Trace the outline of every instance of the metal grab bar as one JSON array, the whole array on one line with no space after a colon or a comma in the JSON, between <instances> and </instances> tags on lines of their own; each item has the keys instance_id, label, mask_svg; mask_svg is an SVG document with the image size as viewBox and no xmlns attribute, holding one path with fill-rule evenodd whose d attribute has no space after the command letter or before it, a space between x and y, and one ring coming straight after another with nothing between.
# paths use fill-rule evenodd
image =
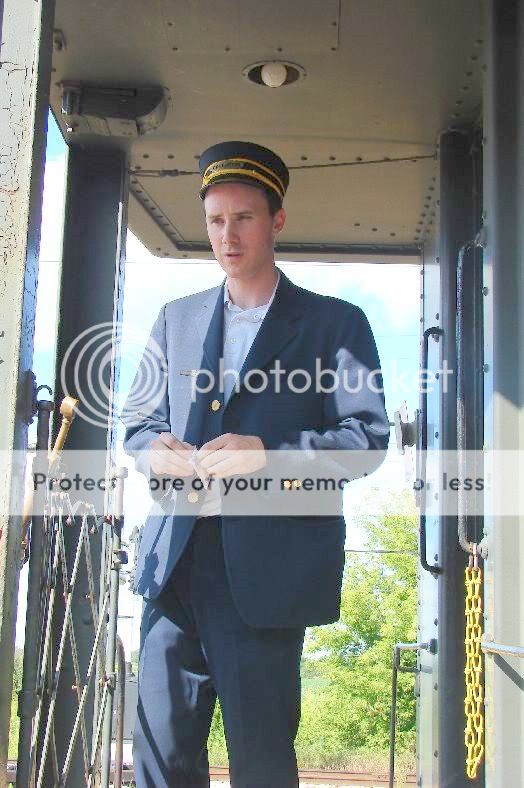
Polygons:
<instances>
[{"instance_id":1,"label":"metal grab bar","mask_svg":"<svg viewBox=\"0 0 524 788\"><path fill-rule=\"evenodd\" d=\"M117 651L117 639L118 605L120 578L120 570L123 563L127 563L127 555L121 548L121 535L124 523L124 508L123 504L124 488L124 481L128 474L127 467L120 467L115 469L112 477L115 481L115 495L114 512L111 520L112 526L110 550L110 560L108 564L110 575L108 579L110 604L109 609L105 670L106 685L108 689L107 701L103 710L103 744L101 762L101 788L109 788L110 782L111 752L111 737L113 720L114 698L117 685L115 666Z\"/></svg>"},{"instance_id":2,"label":"metal grab bar","mask_svg":"<svg viewBox=\"0 0 524 788\"><path fill-rule=\"evenodd\" d=\"M459 479L464 479L469 476L467 464L466 425L465 362L466 357L464 324L465 318L465 297L466 289L464 283L464 261L466 254L474 253L476 248L483 248L481 232L474 240L466 243L459 249L456 272L456 335L457 357L457 387L456 391L457 413L457 454ZM467 511L465 491L461 484L457 491L457 524L459 545L466 553L472 555L476 547L474 543L468 540L468 526L469 516ZM487 558L487 549L483 539L478 546L478 553L483 558Z\"/></svg>"},{"instance_id":3,"label":"metal grab bar","mask_svg":"<svg viewBox=\"0 0 524 788\"><path fill-rule=\"evenodd\" d=\"M421 466L420 510L419 529L420 562L423 569L430 572L435 576L442 573L442 568L438 565L430 565L427 560L426 535L426 464L427 442L427 391L425 386L421 394L421 438L420 449L422 461ZM437 342L440 336L444 334L443 329L437 326L433 326L426 329L423 334L423 348L421 364L423 370L427 370L429 351L429 337L433 336Z\"/></svg>"},{"instance_id":4,"label":"metal grab bar","mask_svg":"<svg viewBox=\"0 0 524 788\"><path fill-rule=\"evenodd\" d=\"M510 646L496 643L493 641L487 641L483 640L481 643L481 648L483 652L490 654L497 654L516 657L520 658L524 658L524 647Z\"/></svg>"},{"instance_id":5,"label":"metal grab bar","mask_svg":"<svg viewBox=\"0 0 524 788\"><path fill-rule=\"evenodd\" d=\"M125 694L126 678L126 667L124 646L120 636L117 635L116 642L117 666L116 703L115 748L113 778L113 788L121 788L122 784L123 766L123 749L124 727Z\"/></svg>"},{"instance_id":6,"label":"metal grab bar","mask_svg":"<svg viewBox=\"0 0 524 788\"><path fill-rule=\"evenodd\" d=\"M457 388L456 392L457 412L457 454L459 478L463 480L466 476L466 411L464 353L464 259L467 252L474 250L475 246L474 242L467 242L459 249L456 273L456 335L457 357ZM458 541L461 547L468 554L473 554L473 543L468 541L467 534L468 515L466 511L464 491L461 484L458 490L457 509Z\"/></svg>"},{"instance_id":7,"label":"metal grab bar","mask_svg":"<svg viewBox=\"0 0 524 788\"><path fill-rule=\"evenodd\" d=\"M404 672L417 673L419 668L403 667L400 664L400 655L402 651L411 651L426 650L435 655L437 648L437 643L436 639L432 639L427 642L421 643L397 643L394 647L393 656L392 689L390 723L389 762L389 788L394 788L395 764L396 715L397 699L397 682L398 672Z\"/></svg>"}]
</instances>

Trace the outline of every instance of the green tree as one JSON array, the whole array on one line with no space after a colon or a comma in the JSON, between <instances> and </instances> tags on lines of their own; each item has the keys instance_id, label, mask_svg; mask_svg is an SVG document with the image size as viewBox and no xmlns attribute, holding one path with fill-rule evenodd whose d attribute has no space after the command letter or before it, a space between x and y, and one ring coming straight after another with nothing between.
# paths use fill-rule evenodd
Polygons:
<instances>
[{"instance_id":1,"label":"green tree","mask_svg":"<svg viewBox=\"0 0 524 788\"><path fill-rule=\"evenodd\" d=\"M10 729L9 734L9 744L8 755L9 759L16 760L17 756L19 728L18 707L18 693L22 686L23 658L23 649L17 648L15 651L14 660L13 683L11 707Z\"/></svg>"},{"instance_id":2,"label":"green tree","mask_svg":"<svg viewBox=\"0 0 524 788\"><path fill-rule=\"evenodd\" d=\"M296 745L302 762L322 766L343 766L350 754L360 750L385 751L388 745L393 645L397 642L416 640L417 556L417 516L411 496L408 492L389 498L378 517L362 518L359 524L367 538L367 553L348 553L345 569L340 618L337 623L309 630L305 653L308 679L304 687L302 721ZM399 751L413 752L415 739L415 708L412 674L400 674L398 684L397 727L397 747ZM308 688L313 673L323 681L312 689ZM408 656L403 658L403 664L410 664Z\"/></svg>"}]
</instances>

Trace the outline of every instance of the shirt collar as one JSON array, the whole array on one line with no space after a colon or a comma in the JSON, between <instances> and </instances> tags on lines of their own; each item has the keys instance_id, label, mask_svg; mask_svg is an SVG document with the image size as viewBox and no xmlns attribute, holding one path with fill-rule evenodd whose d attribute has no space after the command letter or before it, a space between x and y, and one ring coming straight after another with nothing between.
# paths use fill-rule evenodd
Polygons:
<instances>
[{"instance_id":1,"label":"shirt collar","mask_svg":"<svg viewBox=\"0 0 524 788\"><path fill-rule=\"evenodd\" d=\"M242 310L230 300L227 279L224 286L224 307L237 311L250 311L248 310ZM280 280L280 271L277 267L278 274L276 283L272 294L269 300L266 304L255 307L252 309L257 309L267 311L273 300Z\"/></svg>"}]
</instances>

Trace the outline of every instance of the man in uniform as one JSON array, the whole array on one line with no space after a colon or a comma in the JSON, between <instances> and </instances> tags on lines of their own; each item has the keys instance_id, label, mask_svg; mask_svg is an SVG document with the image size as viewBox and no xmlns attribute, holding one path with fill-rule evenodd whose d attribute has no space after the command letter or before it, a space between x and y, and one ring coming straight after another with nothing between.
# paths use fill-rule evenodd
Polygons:
<instances>
[{"instance_id":1,"label":"man in uniform","mask_svg":"<svg viewBox=\"0 0 524 788\"><path fill-rule=\"evenodd\" d=\"M209 786L207 739L217 694L221 705L233 788L289 788L299 785L294 744L300 717L300 663L305 627L338 620L346 533L341 510L315 516L265 513L263 491L256 512L228 513L219 484L242 474L254 475L267 467L269 454L284 458L288 449L303 459L288 468L293 478L284 479L285 488L299 490L302 475L338 464L320 459L324 450L342 450L340 457L364 452L369 459L353 477L375 469L382 460L390 437L376 346L365 314L352 304L297 288L274 264L274 243L286 220L282 203L290 177L284 162L267 148L249 142L224 142L207 149L199 159L206 224L214 255L227 276L221 286L165 304L159 315L124 411L126 430L125 448L148 479L155 502L143 530L135 577L135 590L144 596L139 667L139 700L134 742L135 777L138 788ZM299 369L311 375L312 385L298 393L289 378L276 384L276 365L288 372ZM318 361L340 381L336 388L318 390ZM174 492L174 480L194 483L190 489ZM206 490L201 479L213 482Z\"/></svg>"}]
</instances>

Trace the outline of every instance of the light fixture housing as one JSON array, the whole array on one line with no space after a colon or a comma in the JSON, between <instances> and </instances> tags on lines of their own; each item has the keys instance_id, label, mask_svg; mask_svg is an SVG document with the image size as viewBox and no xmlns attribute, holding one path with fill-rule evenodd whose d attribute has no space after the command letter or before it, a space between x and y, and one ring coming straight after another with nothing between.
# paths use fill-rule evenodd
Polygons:
<instances>
[{"instance_id":1,"label":"light fixture housing","mask_svg":"<svg viewBox=\"0 0 524 788\"><path fill-rule=\"evenodd\" d=\"M242 72L243 76L251 82L262 87L269 87L273 89L296 83L300 79L306 77L306 71L300 64L279 60L265 60L246 66Z\"/></svg>"}]
</instances>

